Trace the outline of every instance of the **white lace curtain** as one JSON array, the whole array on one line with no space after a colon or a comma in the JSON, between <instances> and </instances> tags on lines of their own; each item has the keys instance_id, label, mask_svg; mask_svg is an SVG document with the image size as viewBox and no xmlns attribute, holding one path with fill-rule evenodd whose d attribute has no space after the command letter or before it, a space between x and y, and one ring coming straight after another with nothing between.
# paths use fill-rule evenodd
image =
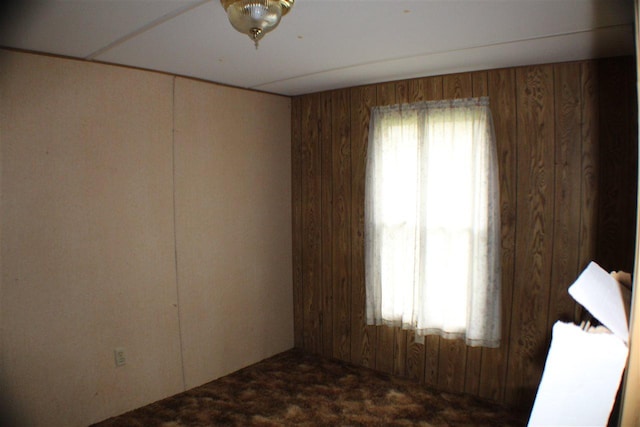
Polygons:
<instances>
[{"instance_id":1,"label":"white lace curtain","mask_svg":"<svg viewBox=\"0 0 640 427\"><path fill-rule=\"evenodd\" d=\"M500 230L497 155L491 114L487 97L446 101L425 102L372 108L371 115L366 177L365 222L366 310L368 324L384 324L416 330L416 341L421 342L426 334L437 334L446 338L462 338L471 346L497 347L500 343Z\"/></svg>"}]
</instances>

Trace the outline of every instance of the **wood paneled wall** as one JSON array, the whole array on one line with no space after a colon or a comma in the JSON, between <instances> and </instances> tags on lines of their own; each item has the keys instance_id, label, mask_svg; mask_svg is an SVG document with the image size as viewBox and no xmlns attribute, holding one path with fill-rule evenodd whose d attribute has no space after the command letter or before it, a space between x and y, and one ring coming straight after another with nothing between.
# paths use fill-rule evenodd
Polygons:
<instances>
[{"instance_id":1,"label":"wood paneled wall","mask_svg":"<svg viewBox=\"0 0 640 427\"><path fill-rule=\"evenodd\" d=\"M636 159L633 116L630 109L634 101L632 63L627 58L502 69L414 79L338 90L295 97L292 102L293 234L295 345L306 350L419 381L444 390L469 393L527 408L531 404L541 375L550 338L551 325L557 320L576 320L580 310L565 291L588 262L602 253L606 268L629 268L633 258ZM429 336L422 345L414 343L412 331L365 324L364 247L364 183L370 108L379 105L489 95L496 132L500 170L502 229L502 299L503 305L502 346L497 349L470 348L458 341ZM621 159L624 168L614 165Z\"/></svg>"}]
</instances>

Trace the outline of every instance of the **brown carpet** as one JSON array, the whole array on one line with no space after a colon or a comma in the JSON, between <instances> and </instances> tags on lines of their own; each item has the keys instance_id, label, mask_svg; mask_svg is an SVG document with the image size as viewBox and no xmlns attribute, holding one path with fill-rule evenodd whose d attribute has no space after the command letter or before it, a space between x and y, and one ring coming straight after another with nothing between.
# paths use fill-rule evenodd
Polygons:
<instances>
[{"instance_id":1,"label":"brown carpet","mask_svg":"<svg viewBox=\"0 0 640 427\"><path fill-rule=\"evenodd\" d=\"M215 426L520 426L526 425L527 417L510 411L506 407L469 396L431 391L413 382L390 377L372 370L291 350L283 353L199 387L94 425L101 427L142 426L146 427Z\"/></svg>"}]
</instances>

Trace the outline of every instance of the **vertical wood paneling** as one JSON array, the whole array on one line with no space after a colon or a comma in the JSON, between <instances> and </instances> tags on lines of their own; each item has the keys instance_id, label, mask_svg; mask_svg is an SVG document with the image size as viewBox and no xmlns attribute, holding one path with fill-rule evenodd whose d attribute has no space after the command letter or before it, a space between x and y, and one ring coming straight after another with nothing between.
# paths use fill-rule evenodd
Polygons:
<instances>
[{"instance_id":1,"label":"vertical wood paneling","mask_svg":"<svg viewBox=\"0 0 640 427\"><path fill-rule=\"evenodd\" d=\"M351 128L352 207L351 228L352 243L351 252L352 278L351 283L351 362L370 368L375 368L377 341L376 326L366 326L364 263L364 215L365 175L370 113L370 108L376 104L376 88L372 86L354 88L350 90Z\"/></svg>"},{"instance_id":2,"label":"vertical wood paneling","mask_svg":"<svg viewBox=\"0 0 640 427\"><path fill-rule=\"evenodd\" d=\"M394 328L382 325L377 327L376 369L389 374L393 373L396 362L395 354L396 344L396 334L397 328ZM388 105L395 104L395 83L377 84L377 105Z\"/></svg>"},{"instance_id":3,"label":"vertical wood paneling","mask_svg":"<svg viewBox=\"0 0 640 427\"><path fill-rule=\"evenodd\" d=\"M392 105L396 103L396 85L393 81L389 83L384 83L376 85L377 95L377 106Z\"/></svg>"},{"instance_id":4,"label":"vertical wood paneling","mask_svg":"<svg viewBox=\"0 0 640 427\"><path fill-rule=\"evenodd\" d=\"M640 407L639 403L640 397L640 299L637 293L637 284L630 308L630 341L627 367L622 388L621 409L621 416L618 421L619 426L640 426ZM636 98L640 96L640 54L640 28L638 24L640 20L640 1L634 0L634 20L636 24L634 33L635 41L635 66L636 70L635 79L636 88L635 92ZM630 138L638 140L638 104L640 100L636 99L634 103L635 113L635 128ZM637 250L635 256L634 277L634 283L639 283L637 278L640 265L640 251ZM636 227L640 230L640 212L636 213ZM636 237L636 249L640 244L638 237Z\"/></svg>"},{"instance_id":5,"label":"vertical wood paneling","mask_svg":"<svg viewBox=\"0 0 640 427\"><path fill-rule=\"evenodd\" d=\"M600 111L600 119L599 126L602 131L602 142L599 146L598 158L601 166L599 176L598 187L610 193L620 194L625 184L615 177L616 170L620 168L622 160L618 151L622 146L621 131L624 120L624 112L619 109L611 111ZM623 208L621 197L616 197L601 201L598 212L597 236L598 242L606 242L597 248L596 257L600 265L606 270L617 269L616 261L615 244L620 226L619 217L610 213ZM611 79L600 84L598 95L600 102L606 105L612 105L618 96L618 91L623 90L620 86L621 80L619 69L616 62L604 60L599 62L598 69L599 73L611 75Z\"/></svg>"},{"instance_id":6,"label":"vertical wood paneling","mask_svg":"<svg viewBox=\"0 0 640 427\"><path fill-rule=\"evenodd\" d=\"M621 269L633 255L634 222L637 145L632 87L633 65L620 59L515 68L407 80L298 97L292 100L292 150L294 257L295 344L309 351L327 353L328 348L334 357L385 372L421 380L428 386L473 394L526 407L531 404L543 367L553 322L559 318L570 320L576 306L566 295L566 288L593 256L607 268ZM469 349L460 342L427 335L424 345L414 343L414 333L395 328L365 325L364 241L364 189L370 110L375 105L489 95L496 135L500 181L502 272L502 341L500 349Z\"/></svg>"},{"instance_id":7,"label":"vertical wood paneling","mask_svg":"<svg viewBox=\"0 0 640 427\"><path fill-rule=\"evenodd\" d=\"M625 181L629 183L629 187L625 193L625 197L627 205L627 214L624 215L624 226L621 237L624 241L621 247L620 257L626 261L617 269L625 269L625 271L633 272L635 264L635 240L628 237L636 234L637 219L632 214L637 211L638 179L630 179L630 177L637 177L639 169L638 162L639 147L638 142L638 133L639 129L638 118L638 104L637 97L638 73L636 68L637 58L627 57L622 62L622 66L625 68L626 92L629 96L623 97L628 106L626 127L627 133L625 148L627 152L625 156L625 169L629 175L625 176Z\"/></svg>"},{"instance_id":8,"label":"vertical wood paneling","mask_svg":"<svg viewBox=\"0 0 640 427\"><path fill-rule=\"evenodd\" d=\"M351 325L350 313L351 309L351 222L351 141L350 137L349 90L340 90L332 93L332 141L333 171L332 175L333 191L332 226L333 230L332 253L333 277L333 357L348 361L351 359L351 337L350 333Z\"/></svg>"},{"instance_id":9,"label":"vertical wood paneling","mask_svg":"<svg viewBox=\"0 0 640 427\"><path fill-rule=\"evenodd\" d=\"M637 122L634 104L620 95L633 93L634 80L631 74L632 68L630 62L613 59L599 60L599 75L606 75L607 79L600 79L599 94L600 105L605 107L600 109L600 135L599 156L600 162L599 187L608 193L611 197L601 198L598 214L598 241L603 243L598 245L596 259L605 270L619 270L632 271L633 263L633 244L625 235L630 230L635 228L635 223L626 215L620 215L621 212L636 211L635 200L637 192L637 180L628 179L628 174L637 171L637 165L634 161L637 157L637 146L634 142L636 138L632 133L633 123Z\"/></svg>"},{"instance_id":10,"label":"vertical wood paneling","mask_svg":"<svg viewBox=\"0 0 640 427\"><path fill-rule=\"evenodd\" d=\"M635 213L637 209L638 179L629 179L629 177L637 177L639 168L637 159L639 150L638 139L638 109L637 92L638 76L636 66L637 58L626 57L622 62L621 66L625 69L626 93L630 95L623 98L627 105L627 120L625 124L627 131L627 136L625 146L626 153L625 157L625 170L630 174L623 178L630 185L625 193L625 199L627 206L626 212ZM624 227L621 238L625 242L620 245L621 249L620 256L624 261L618 269L625 269L625 271L633 272L635 260L635 239L629 239L629 235L635 235L636 230L637 218L632 215L626 214L624 217Z\"/></svg>"},{"instance_id":11,"label":"vertical wood paneling","mask_svg":"<svg viewBox=\"0 0 640 427\"><path fill-rule=\"evenodd\" d=\"M554 134L553 69L550 65L520 68L516 70L517 91L517 183L518 187L517 200L516 262L517 272L514 287L514 306L519 309L512 311L511 336L506 395L509 402L525 408L531 404L540 378L547 350L547 314L551 273L551 264L553 228L554 172Z\"/></svg>"},{"instance_id":12,"label":"vertical wood paneling","mask_svg":"<svg viewBox=\"0 0 640 427\"><path fill-rule=\"evenodd\" d=\"M624 115L625 119L622 125L626 132L622 139L624 152L623 157L622 170L627 172L617 176L626 184L622 194L622 212L635 212L637 208L636 203L638 183L638 179L629 179L625 173L631 173L634 177L638 175L638 146L637 142L638 128L638 118L637 101L632 95L619 100L626 105ZM613 268L617 270L633 271L635 256L634 258L635 242L627 238L630 229L635 232L636 220L629 215L624 215L621 221L621 226L619 230L616 257L618 261ZM620 86L625 93L636 95L636 81L635 62L632 57L628 57L619 62L620 72L622 80ZM615 109L615 105L610 108Z\"/></svg>"},{"instance_id":13,"label":"vertical wood paneling","mask_svg":"<svg viewBox=\"0 0 640 427\"><path fill-rule=\"evenodd\" d=\"M547 325L548 332L557 320L574 321L576 303L566 290L579 274L578 267L579 252L575 250L579 245L579 227L581 212L580 206L582 173L581 118L581 68L579 63L554 64L555 113L555 185L553 239L550 292Z\"/></svg>"},{"instance_id":14,"label":"vertical wood paneling","mask_svg":"<svg viewBox=\"0 0 640 427\"><path fill-rule=\"evenodd\" d=\"M319 107L317 126L319 147L321 160L320 214L321 220L320 226L321 242L320 246L321 256L320 301L319 323L320 327L320 347L319 352L326 357L331 357L333 353L333 288L332 283L333 275L332 252L333 231L332 222L332 207L333 187L332 172L334 168L332 148L332 126L331 122L332 114L331 93L318 93Z\"/></svg>"},{"instance_id":15,"label":"vertical wood paneling","mask_svg":"<svg viewBox=\"0 0 640 427\"><path fill-rule=\"evenodd\" d=\"M516 199L516 185L517 181L516 170L516 92L515 69L503 69L488 72L489 95L496 137L499 167L501 218L502 305L501 314L502 325L501 332L501 348L483 350L480 387L479 394L483 397L499 401L504 400L504 386L506 379L509 350L513 287L515 268Z\"/></svg>"},{"instance_id":16,"label":"vertical wood paneling","mask_svg":"<svg viewBox=\"0 0 640 427\"><path fill-rule=\"evenodd\" d=\"M296 97L291 100L292 116L291 120L292 124L291 158L292 164L292 252L293 280L294 344L296 348L304 348L303 333L303 327L304 323L303 312L303 296L302 285L303 281L302 262L302 252L303 248L302 239L302 160L301 143L302 145L301 127L301 97Z\"/></svg>"},{"instance_id":17,"label":"vertical wood paneling","mask_svg":"<svg viewBox=\"0 0 640 427\"><path fill-rule=\"evenodd\" d=\"M322 287L321 278L322 272L321 231L321 159L320 140L318 134L317 118L319 113L319 95L302 97L302 234L303 248L302 259L303 283L304 349L314 353L319 353L322 349L320 330L321 291Z\"/></svg>"},{"instance_id":18,"label":"vertical wood paneling","mask_svg":"<svg viewBox=\"0 0 640 427\"><path fill-rule=\"evenodd\" d=\"M395 103L400 104L409 103L409 87L411 80L403 80L396 82L395 92L396 94L395 99Z\"/></svg>"},{"instance_id":19,"label":"vertical wood paneling","mask_svg":"<svg viewBox=\"0 0 640 427\"><path fill-rule=\"evenodd\" d=\"M353 239L351 247L351 269L352 273L351 288L351 362L371 368L375 367L376 331L375 326L367 326L366 321L365 301L366 299L364 277L364 191L365 173L367 158L367 144L369 137L369 126L370 108L376 103L376 90L374 86L369 86L351 89L351 193L352 200L351 207L351 235Z\"/></svg>"},{"instance_id":20,"label":"vertical wood paneling","mask_svg":"<svg viewBox=\"0 0 640 427\"><path fill-rule=\"evenodd\" d=\"M472 87L473 97L477 97L488 96L488 72L484 71L479 72L475 72L471 74L472 80Z\"/></svg>"},{"instance_id":21,"label":"vertical wood paneling","mask_svg":"<svg viewBox=\"0 0 640 427\"><path fill-rule=\"evenodd\" d=\"M425 337L425 357L424 380L425 384L431 386L438 386L438 379L440 356L440 346L442 339L436 335L429 335ZM439 100L443 99L443 78L439 76L422 79L423 94L425 100L429 101L434 100Z\"/></svg>"},{"instance_id":22,"label":"vertical wood paneling","mask_svg":"<svg viewBox=\"0 0 640 427\"><path fill-rule=\"evenodd\" d=\"M407 101L411 103L421 102L426 100L425 95L426 97L425 88L425 79L421 78L413 79L408 81L407 97Z\"/></svg>"},{"instance_id":23,"label":"vertical wood paneling","mask_svg":"<svg viewBox=\"0 0 640 427\"><path fill-rule=\"evenodd\" d=\"M447 391L462 392L465 388L465 382L467 358L467 347L463 340L456 340L440 339L440 345L438 379L438 387ZM473 87L472 78L470 73L459 74L444 76L443 81L443 97L446 99L463 98L471 97L473 93Z\"/></svg>"},{"instance_id":24,"label":"vertical wood paneling","mask_svg":"<svg viewBox=\"0 0 640 427\"><path fill-rule=\"evenodd\" d=\"M472 73L463 73L459 74L455 74L443 76L443 97L446 99L451 99L471 97L473 94L473 86Z\"/></svg>"},{"instance_id":25,"label":"vertical wood paneling","mask_svg":"<svg viewBox=\"0 0 640 427\"><path fill-rule=\"evenodd\" d=\"M580 214L578 271L582 271L591 260L595 259L596 247L597 208L599 199L598 178L598 141L599 137L598 88L598 78L597 61L581 62L580 82L582 103L581 108L581 119L580 128L582 147L581 174ZM577 303L573 321L579 322L582 311L581 306Z\"/></svg>"}]
</instances>

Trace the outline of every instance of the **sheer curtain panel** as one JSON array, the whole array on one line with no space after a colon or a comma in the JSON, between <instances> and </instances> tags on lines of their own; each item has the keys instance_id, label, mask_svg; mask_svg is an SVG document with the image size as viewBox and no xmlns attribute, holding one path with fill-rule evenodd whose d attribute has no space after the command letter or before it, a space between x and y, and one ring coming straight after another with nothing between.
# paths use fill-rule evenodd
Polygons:
<instances>
[{"instance_id":1,"label":"sheer curtain panel","mask_svg":"<svg viewBox=\"0 0 640 427\"><path fill-rule=\"evenodd\" d=\"M471 346L497 347L500 343L500 230L497 156L493 126L488 97L445 101L426 102L372 108L371 115L365 189L365 249L367 324L382 324L415 330L418 343L428 334L437 334L443 337L464 339Z\"/></svg>"}]
</instances>

